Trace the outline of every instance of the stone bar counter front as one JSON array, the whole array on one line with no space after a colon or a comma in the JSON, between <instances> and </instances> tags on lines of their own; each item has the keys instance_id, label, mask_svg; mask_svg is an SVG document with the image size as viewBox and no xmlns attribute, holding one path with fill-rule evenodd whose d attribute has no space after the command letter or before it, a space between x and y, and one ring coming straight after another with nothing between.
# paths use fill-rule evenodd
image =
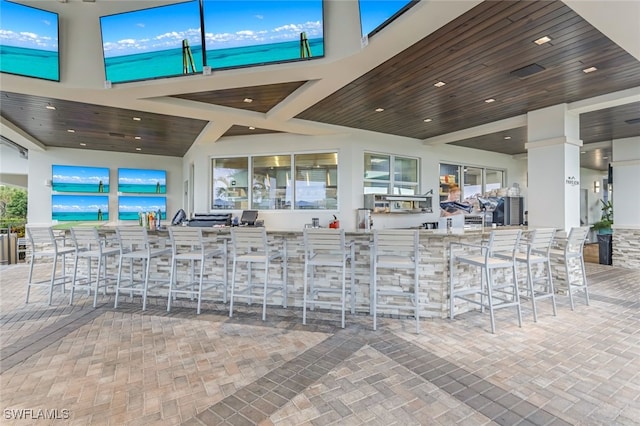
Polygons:
<instances>
[{"instance_id":1,"label":"stone bar counter front","mask_svg":"<svg viewBox=\"0 0 640 426\"><path fill-rule=\"evenodd\" d=\"M448 314L449 262L449 247L452 242L479 245L491 230L456 230L450 233L440 230L430 230L420 229L419 233L420 247L420 262L419 273L421 317L447 318ZM301 307L303 302L304 264L303 231L268 230L268 235L271 240L284 240L287 245L288 269L288 306ZM355 246L355 261L356 313L370 313L371 262L370 257L373 232L346 232L347 241L353 241ZM229 252L227 264L217 257L207 262L205 270L219 280L224 268L228 268L230 285L231 277L232 254L230 236L230 228L203 228L204 234L216 244L227 244ZM413 283L412 271L397 269L380 269L378 276L378 288L410 290ZM477 268L454 265L457 288L479 283L481 273ZM320 281L331 280L336 286L340 286L341 273L339 269L332 267L316 267L315 280ZM167 279L169 272L169 257L151 262L152 276ZM150 232L157 240L157 244L169 244L167 231ZM463 301L456 301L456 313L461 313L476 307ZM163 297L167 294L166 285L149 289L149 294ZM269 276L274 279L280 279L280 262L272 264ZM253 268L253 283L260 283L263 277L262 268ZM247 270L238 269L236 280L244 283L247 279ZM280 294L276 294L268 301L268 305L281 306ZM380 315L398 315L397 309L378 310ZM203 300L211 299L222 300L221 294L203 294ZM186 265L179 269L178 273L185 276L191 272ZM109 273L117 273L117 265L111 265ZM125 277L129 266L127 261L123 266ZM106 229L102 231L109 237L112 230ZM385 300L385 304L393 304L394 300ZM406 303L406 299L400 298L398 303ZM237 305L239 309L245 301L239 301Z\"/></svg>"}]
</instances>

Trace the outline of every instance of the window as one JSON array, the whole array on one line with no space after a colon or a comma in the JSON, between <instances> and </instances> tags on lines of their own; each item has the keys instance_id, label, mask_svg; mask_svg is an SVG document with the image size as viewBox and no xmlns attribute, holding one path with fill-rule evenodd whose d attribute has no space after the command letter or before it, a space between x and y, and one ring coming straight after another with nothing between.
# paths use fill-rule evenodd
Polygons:
<instances>
[{"instance_id":1,"label":"window","mask_svg":"<svg viewBox=\"0 0 640 426\"><path fill-rule=\"evenodd\" d=\"M337 178L337 153L326 153L322 154L301 154L295 155L295 209L337 210L337 189L338 185Z\"/></svg>"},{"instance_id":2,"label":"window","mask_svg":"<svg viewBox=\"0 0 640 426\"><path fill-rule=\"evenodd\" d=\"M213 180L212 209L246 209L249 207L248 200L248 157L236 157L234 158L218 158L212 160Z\"/></svg>"},{"instance_id":3,"label":"window","mask_svg":"<svg viewBox=\"0 0 640 426\"><path fill-rule=\"evenodd\" d=\"M486 169L485 176L486 176L485 185L485 192L499 189L504 186L504 171L491 169Z\"/></svg>"},{"instance_id":4,"label":"window","mask_svg":"<svg viewBox=\"0 0 640 426\"><path fill-rule=\"evenodd\" d=\"M368 153L364 153L364 194L400 194L413 195L419 193L419 184L418 159L391 155Z\"/></svg>"},{"instance_id":5,"label":"window","mask_svg":"<svg viewBox=\"0 0 640 426\"><path fill-rule=\"evenodd\" d=\"M336 210L338 199L338 176L337 171L338 153L324 153L296 154L244 157L212 158L212 198L211 209L239 209L274 210L311 209Z\"/></svg>"},{"instance_id":6,"label":"window","mask_svg":"<svg viewBox=\"0 0 640 426\"><path fill-rule=\"evenodd\" d=\"M252 157L252 185L251 196L253 209L271 210L278 209L290 209L292 202L291 169L291 155L274 156Z\"/></svg>"},{"instance_id":7,"label":"window","mask_svg":"<svg viewBox=\"0 0 640 426\"><path fill-rule=\"evenodd\" d=\"M460 187L462 200L476 198L494 190L504 187L505 177L505 171L496 169L487 169L478 167L450 164L440 164L440 201L447 199L448 191L451 185L455 184Z\"/></svg>"}]
</instances>

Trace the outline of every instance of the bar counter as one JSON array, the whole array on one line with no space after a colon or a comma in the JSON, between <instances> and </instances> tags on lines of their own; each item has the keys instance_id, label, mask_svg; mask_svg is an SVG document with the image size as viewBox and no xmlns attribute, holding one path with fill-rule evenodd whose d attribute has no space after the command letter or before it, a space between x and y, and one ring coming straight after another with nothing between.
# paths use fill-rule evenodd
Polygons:
<instances>
[{"instance_id":1,"label":"bar counter","mask_svg":"<svg viewBox=\"0 0 640 426\"><path fill-rule=\"evenodd\" d=\"M454 230L448 233L443 230L434 230L420 229L420 265L419 272L421 316L443 318L448 317L449 255L449 245L453 242L478 245L488 236L492 228L467 230ZM287 244L288 272L288 306L302 307L303 296L304 248L302 231L266 229L270 239L285 239ZM370 310L370 246L374 233L361 231L351 232L346 231L347 240L355 242L355 262L356 312L367 314ZM413 280L412 271L405 271L398 269L380 269L379 276L378 289L396 289L401 286L406 291L412 286ZM219 274L222 267L227 267L231 272L232 254L230 244L230 228L226 227L201 228L206 237L217 237L220 244L227 239L229 246L229 258L226 266L220 259L215 259L206 269ZM478 269L454 265L457 279L456 287L477 283L480 278ZM340 272L334 267L316 267L315 280L331 280L339 286ZM168 276L169 259L162 259L152 263L152 270L156 275ZM163 245L169 237L167 229L158 231L149 231L150 236L154 234ZM463 301L456 301L456 312L460 313L475 307ZM271 266L270 277L280 277L280 264L276 263ZM281 298L277 295L268 301L268 305L281 305ZM162 288L150 289L150 293L162 296L167 295ZM380 314L394 315L399 314L394 309L379 310ZM239 270L237 280L246 280L246 271ZM254 270L254 281L262 279L260 272ZM114 232L113 228L102 228L102 232L108 234ZM393 300L386 300L386 304L393 304ZM405 304L407 299L400 299Z\"/></svg>"}]
</instances>

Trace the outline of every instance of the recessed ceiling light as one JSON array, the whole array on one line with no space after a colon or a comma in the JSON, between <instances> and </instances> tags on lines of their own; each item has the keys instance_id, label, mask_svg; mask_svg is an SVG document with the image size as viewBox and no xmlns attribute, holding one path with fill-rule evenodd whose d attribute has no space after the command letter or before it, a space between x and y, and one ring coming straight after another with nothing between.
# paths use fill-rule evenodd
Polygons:
<instances>
[{"instance_id":1,"label":"recessed ceiling light","mask_svg":"<svg viewBox=\"0 0 640 426\"><path fill-rule=\"evenodd\" d=\"M586 151L582 151L579 153L584 154L586 153Z\"/></svg>"},{"instance_id":2,"label":"recessed ceiling light","mask_svg":"<svg viewBox=\"0 0 640 426\"><path fill-rule=\"evenodd\" d=\"M136 151L140 151L143 149L139 147L138 147L134 149L136 149Z\"/></svg>"},{"instance_id":3,"label":"recessed ceiling light","mask_svg":"<svg viewBox=\"0 0 640 426\"><path fill-rule=\"evenodd\" d=\"M445 85L446 85L446 83L441 81L439 81L433 85L436 87L441 87Z\"/></svg>"},{"instance_id":4,"label":"recessed ceiling light","mask_svg":"<svg viewBox=\"0 0 640 426\"><path fill-rule=\"evenodd\" d=\"M80 146L85 146L88 144L84 143L80 143Z\"/></svg>"},{"instance_id":5,"label":"recessed ceiling light","mask_svg":"<svg viewBox=\"0 0 640 426\"><path fill-rule=\"evenodd\" d=\"M140 140L143 139L139 136L135 136L134 139L136 140Z\"/></svg>"},{"instance_id":6,"label":"recessed ceiling light","mask_svg":"<svg viewBox=\"0 0 640 426\"><path fill-rule=\"evenodd\" d=\"M48 105L44 108L51 110L56 110L56 107L52 105Z\"/></svg>"},{"instance_id":7,"label":"recessed ceiling light","mask_svg":"<svg viewBox=\"0 0 640 426\"><path fill-rule=\"evenodd\" d=\"M606 159L605 160L609 158L608 156L603 156L602 159Z\"/></svg>"},{"instance_id":8,"label":"recessed ceiling light","mask_svg":"<svg viewBox=\"0 0 640 426\"><path fill-rule=\"evenodd\" d=\"M598 70L597 69L596 67L590 67L582 70L584 71L582 72L586 73L590 73Z\"/></svg>"},{"instance_id":9,"label":"recessed ceiling light","mask_svg":"<svg viewBox=\"0 0 640 426\"><path fill-rule=\"evenodd\" d=\"M544 36L534 41L537 45L541 45L546 43L552 40L551 39L551 38L547 36Z\"/></svg>"},{"instance_id":10,"label":"recessed ceiling light","mask_svg":"<svg viewBox=\"0 0 640 426\"><path fill-rule=\"evenodd\" d=\"M133 120L136 121L141 121L141 118L139 117L133 117Z\"/></svg>"},{"instance_id":11,"label":"recessed ceiling light","mask_svg":"<svg viewBox=\"0 0 640 426\"><path fill-rule=\"evenodd\" d=\"M71 129L68 129L67 132L71 133L75 133L75 130Z\"/></svg>"},{"instance_id":12,"label":"recessed ceiling light","mask_svg":"<svg viewBox=\"0 0 640 426\"><path fill-rule=\"evenodd\" d=\"M243 102L248 103L254 102L253 101L253 99L251 98L244 98Z\"/></svg>"},{"instance_id":13,"label":"recessed ceiling light","mask_svg":"<svg viewBox=\"0 0 640 426\"><path fill-rule=\"evenodd\" d=\"M427 118L422 121L426 122L427 122L427 123L432 121L432 119L431 118Z\"/></svg>"},{"instance_id":14,"label":"recessed ceiling light","mask_svg":"<svg viewBox=\"0 0 640 426\"><path fill-rule=\"evenodd\" d=\"M251 126L247 127L251 130L255 130L255 127Z\"/></svg>"},{"instance_id":15,"label":"recessed ceiling light","mask_svg":"<svg viewBox=\"0 0 640 426\"><path fill-rule=\"evenodd\" d=\"M506 140L510 140L511 138L511 136L505 136L504 139Z\"/></svg>"},{"instance_id":16,"label":"recessed ceiling light","mask_svg":"<svg viewBox=\"0 0 640 426\"><path fill-rule=\"evenodd\" d=\"M378 112L383 112L384 110L384 108L376 108L375 111Z\"/></svg>"},{"instance_id":17,"label":"recessed ceiling light","mask_svg":"<svg viewBox=\"0 0 640 426\"><path fill-rule=\"evenodd\" d=\"M487 103L490 103L495 102L495 99L491 98L487 99L483 102Z\"/></svg>"}]
</instances>

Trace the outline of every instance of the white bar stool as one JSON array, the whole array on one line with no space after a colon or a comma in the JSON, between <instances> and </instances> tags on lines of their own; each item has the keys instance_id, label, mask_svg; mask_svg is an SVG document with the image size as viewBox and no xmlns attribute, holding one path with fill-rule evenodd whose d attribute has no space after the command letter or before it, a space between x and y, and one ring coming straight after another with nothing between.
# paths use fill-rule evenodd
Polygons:
<instances>
[{"instance_id":1,"label":"white bar stool","mask_svg":"<svg viewBox=\"0 0 640 426\"><path fill-rule=\"evenodd\" d=\"M62 292L65 293L65 284L72 281L72 277L66 274L66 256L74 253L76 248L64 245L64 237L59 238L55 236L52 227L27 227L26 231L31 247L29 275L28 276L26 302L24 303L29 303L30 290L32 286L43 286L49 288L48 304L51 305L53 292L55 286L62 286ZM39 281L33 281L33 270L35 262L40 258L52 258L52 268L50 278ZM58 260L62 260L62 275L57 275L57 270Z\"/></svg>"},{"instance_id":2,"label":"white bar stool","mask_svg":"<svg viewBox=\"0 0 640 426\"><path fill-rule=\"evenodd\" d=\"M180 294L187 295L193 299L194 295L197 299L197 315L201 312L202 291L215 288L222 290L223 302L226 303L227 295L227 247L226 240L222 240L222 248L209 248L200 227L188 227L174 226L169 228L170 239L172 248L172 256L169 288L167 306L167 311L170 312L172 300ZM223 264L222 278L217 280L210 279L204 280L206 262L216 257L221 257ZM187 262L190 266L190 278L185 282L181 283L178 279L177 266ZM196 266L199 262L198 272L196 274Z\"/></svg>"},{"instance_id":3,"label":"white bar stool","mask_svg":"<svg viewBox=\"0 0 640 426\"><path fill-rule=\"evenodd\" d=\"M516 253L515 258L516 263L520 263L526 265L527 275L526 279L527 285L526 293L519 296L522 298L527 298L531 299L534 322L537 322L537 308L536 301L543 299L550 298L552 303L553 315L556 316L557 312L549 252L556 232L554 228L539 228L532 231L527 242L526 252L520 252ZM543 274L537 277L533 276L532 266L542 264L544 269ZM544 285L537 288L535 285L544 281Z\"/></svg>"},{"instance_id":4,"label":"white bar stool","mask_svg":"<svg viewBox=\"0 0 640 426\"><path fill-rule=\"evenodd\" d=\"M97 307L97 296L100 287L105 295L107 286L116 282L117 278L114 276L108 277L106 273L106 265L109 257L116 257L120 251L118 247L107 247L104 240L100 236L96 228L92 227L73 227L71 230L71 236L73 244L75 248L75 255L74 270L69 305L73 304L75 288L86 289L89 295L94 291L93 307ZM86 259L87 263L87 274L82 277L78 277L78 265L80 259ZM97 266L95 280L93 279L92 268L92 263L93 259L97 259Z\"/></svg>"},{"instance_id":5,"label":"white bar stool","mask_svg":"<svg viewBox=\"0 0 640 426\"><path fill-rule=\"evenodd\" d=\"M232 272L229 317L233 316L234 299L238 297L247 298L251 305L253 298L263 298L262 321L266 320L266 312L267 298L276 292L282 292L282 307L287 308L287 249L286 240L276 241L268 241L265 227L232 227L231 232L233 263ZM259 287L252 283L252 267L253 263L264 264L264 279L261 296L254 293L254 289ZM247 263L247 286L241 290L236 290L236 283L237 263ZM275 261L280 261L282 268L282 281L278 283L269 283L269 272L270 264Z\"/></svg>"},{"instance_id":6,"label":"white bar stool","mask_svg":"<svg viewBox=\"0 0 640 426\"><path fill-rule=\"evenodd\" d=\"M167 247L152 247L152 245L145 227L131 226L125 227L116 227L116 234L118 241L120 251L118 273L115 296L114 308L117 308L119 295L120 291L128 291L131 295L134 291L142 294L142 310L146 310L147 295L150 281L150 267L152 259L171 255L171 248ZM143 270L141 271L142 279L135 280L134 268L136 260L141 261ZM122 279L122 270L124 262L128 259L129 261L130 274L128 279ZM154 281L167 281L169 280L156 279Z\"/></svg>"},{"instance_id":7,"label":"white bar stool","mask_svg":"<svg viewBox=\"0 0 640 426\"><path fill-rule=\"evenodd\" d=\"M567 282L567 289L570 301L571 310L574 310L573 290L583 290L585 297L586 305L589 306L588 284L585 269L583 254L583 247L589 231L589 227L573 227L570 231L563 249L552 249L548 252L552 258L564 264ZM578 269L579 274L572 273L572 269Z\"/></svg>"},{"instance_id":8,"label":"white bar stool","mask_svg":"<svg viewBox=\"0 0 640 426\"><path fill-rule=\"evenodd\" d=\"M495 321L494 310L499 308L516 307L519 326L522 327L522 320L516 269L515 262L515 255L522 231L518 230L509 230L491 231L487 245L474 245L462 243L450 243L450 273L449 282L450 306L449 310L450 318L454 320L454 301L456 297L471 303L480 305L483 312L485 307L489 309L491 326L491 332L495 334ZM481 268L481 274L480 287L475 287L463 289L456 289L454 285L454 266L456 262L463 263ZM499 269L512 269L512 282L496 283L493 277L493 271ZM477 254L470 254L456 255L453 249L457 246L480 252ZM480 295L480 301L475 298L470 298L471 295ZM485 296L488 302L483 301Z\"/></svg>"},{"instance_id":9,"label":"white bar stool","mask_svg":"<svg viewBox=\"0 0 640 426\"><path fill-rule=\"evenodd\" d=\"M355 315L354 246L353 242L346 242L344 229L314 228L305 228L303 232L305 257L304 272L303 305L303 324L306 324L307 303L311 305L312 311L316 304L320 305L331 306L339 305L341 309L341 327L345 328L346 299L348 294L350 301L351 313ZM321 285L317 285L314 279L315 268L319 266L337 267L341 269L341 287L332 286L330 281L327 277ZM328 294L339 295L339 300L318 300L321 294ZM350 262L350 289L346 288L346 263Z\"/></svg>"},{"instance_id":10,"label":"white bar stool","mask_svg":"<svg viewBox=\"0 0 640 426\"><path fill-rule=\"evenodd\" d=\"M417 230L373 230L373 244L371 250L372 277L371 282L371 300L373 320L373 329L377 330L377 308L385 309L408 310L413 311L416 322L416 333L420 333L419 306L419 254L419 234ZM378 289L377 274L379 268L402 269L413 273L413 286L406 291L400 290ZM408 305L403 305L380 302L380 296L390 298L405 298L409 301Z\"/></svg>"}]
</instances>

